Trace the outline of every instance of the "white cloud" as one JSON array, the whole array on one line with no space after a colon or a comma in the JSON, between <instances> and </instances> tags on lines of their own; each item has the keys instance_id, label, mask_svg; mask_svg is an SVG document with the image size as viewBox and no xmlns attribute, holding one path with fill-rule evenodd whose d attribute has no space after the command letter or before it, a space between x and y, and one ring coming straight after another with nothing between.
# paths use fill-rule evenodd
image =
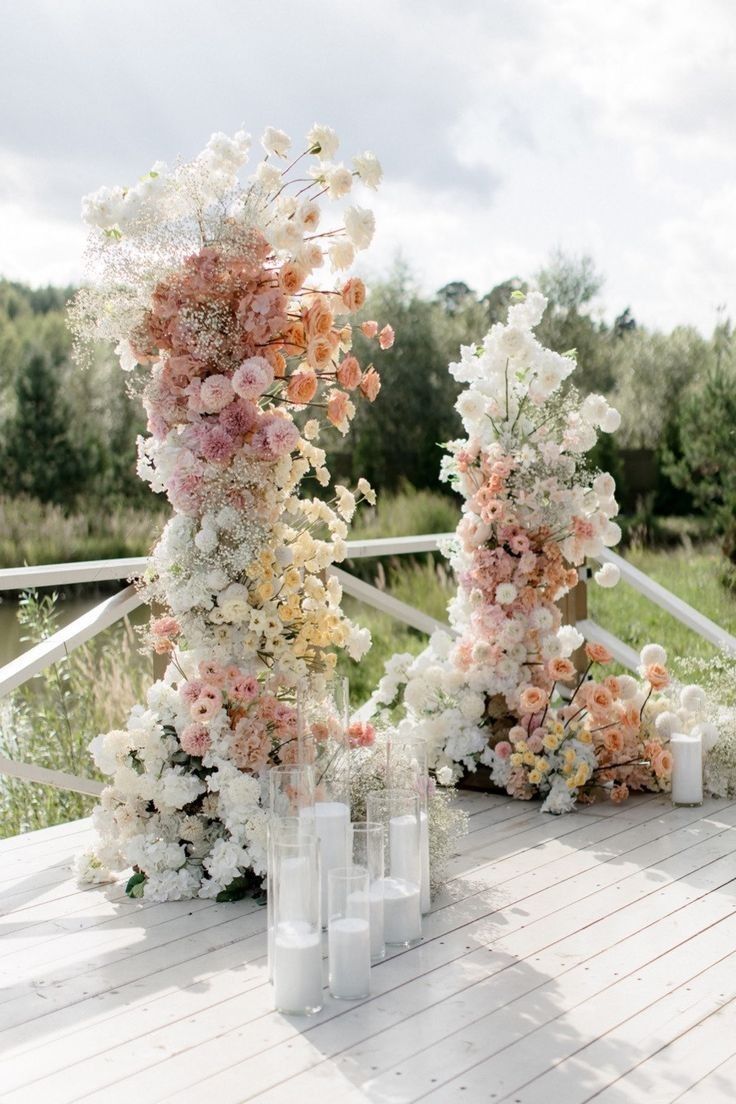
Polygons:
<instances>
[{"instance_id":1,"label":"white cloud","mask_svg":"<svg viewBox=\"0 0 736 1104\"><path fill-rule=\"evenodd\" d=\"M34 281L69 278L80 271L79 195L101 184L133 179L155 159L193 154L212 129L235 129L243 119L256 136L270 122L297 136L319 117L341 133L345 155L372 146L384 162L387 177L376 204L380 225L370 263L375 268L402 251L428 291L452 279L464 279L482 293L509 275L530 275L558 245L572 252L590 251L607 277L604 297L610 316L629 305L640 322L667 327L686 321L710 331L716 304L727 299L736 283L736 258L726 245L736 237L733 57L736 37L732 0L621 0L595 5L588 0L464 1L461 12L439 0L374 0L369 21L357 0L324 0L319 17L296 0L283 0L276 12L226 0L210 0L205 21L198 0L132 0L122 9L66 0L63 9L48 0L27 0L4 13L7 62L1 76L15 107L4 119L4 188L0 195L0 230L5 229L3 272Z\"/></svg>"}]
</instances>

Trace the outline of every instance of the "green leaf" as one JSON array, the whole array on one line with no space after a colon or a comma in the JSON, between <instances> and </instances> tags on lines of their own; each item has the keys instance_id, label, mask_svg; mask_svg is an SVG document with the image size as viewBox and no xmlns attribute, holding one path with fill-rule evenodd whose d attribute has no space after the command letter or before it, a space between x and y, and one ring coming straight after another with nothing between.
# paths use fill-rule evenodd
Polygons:
<instances>
[{"instance_id":1,"label":"green leaf","mask_svg":"<svg viewBox=\"0 0 736 1104\"><path fill-rule=\"evenodd\" d=\"M516 302L524 301L526 297L526 293L522 291L517 289L512 292L510 296L511 301Z\"/></svg>"},{"instance_id":2,"label":"green leaf","mask_svg":"<svg viewBox=\"0 0 736 1104\"><path fill-rule=\"evenodd\" d=\"M112 227L105 230L104 233L107 238L114 240L119 240L123 237L122 233L118 227Z\"/></svg>"},{"instance_id":3,"label":"green leaf","mask_svg":"<svg viewBox=\"0 0 736 1104\"><path fill-rule=\"evenodd\" d=\"M132 898L138 898L142 897L147 876L144 872L140 871L131 876L126 886L125 891L128 896Z\"/></svg>"}]
</instances>

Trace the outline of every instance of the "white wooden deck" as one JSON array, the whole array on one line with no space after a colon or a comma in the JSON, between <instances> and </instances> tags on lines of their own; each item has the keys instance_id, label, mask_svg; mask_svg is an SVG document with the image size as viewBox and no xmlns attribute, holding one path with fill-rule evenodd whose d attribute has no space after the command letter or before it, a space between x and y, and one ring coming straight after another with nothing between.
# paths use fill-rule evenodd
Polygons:
<instances>
[{"instance_id":1,"label":"white wooden deck","mask_svg":"<svg viewBox=\"0 0 736 1104\"><path fill-rule=\"evenodd\" d=\"M69 862L89 833L83 821L0 842L0 1099L4 1104L135 1101L297 1102L406 1101L565 1104L594 1100L599 1104L717 1104L736 1101L736 803L710 801L701 809L673 809L666 798L638 797L621 807L597 806L563 818L542 817L535 808L496 797L464 795L472 828L451 868L451 880L426 924L424 943L373 968L373 997L353 1004L327 999L322 1013L305 1021L272 1013L265 969L264 910L247 903L222 905L201 901L147 906L126 900L120 886L77 891L69 876Z\"/></svg>"}]
</instances>

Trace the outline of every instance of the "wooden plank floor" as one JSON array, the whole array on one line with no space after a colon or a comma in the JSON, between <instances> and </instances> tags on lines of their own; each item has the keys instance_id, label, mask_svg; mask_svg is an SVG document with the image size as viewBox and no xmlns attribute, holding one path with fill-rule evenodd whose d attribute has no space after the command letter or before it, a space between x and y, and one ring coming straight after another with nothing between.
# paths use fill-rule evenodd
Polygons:
<instances>
[{"instance_id":1,"label":"wooden plank floor","mask_svg":"<svg viewBox=\"0 0 736 1104\"><path fill-rule=\"evenodd\" d=\"M146 906L126 899L119 885L77 891L68 871L71 860L90 835L84 821L0 842L0 1100L5 1104L199 1102L205 1094L218 1104L254 1100L277 1104L352 1101L523 1104L639 1104L725 1104L736 1099L736 803L710 800L700 809L673 809L666 797L637 797L620 807L598 805L559 819L541 815L535 807L501 798L467 793L460 799L470 814L470 830L451 866L448 884L434 905L421 946L391 956L373 970L371 998L357 1003L326 1000L323 1012L305 1021L274 1014L265 969L264 909L248 903L222 905L201 901Z\"/></svg>"}]
</instances>

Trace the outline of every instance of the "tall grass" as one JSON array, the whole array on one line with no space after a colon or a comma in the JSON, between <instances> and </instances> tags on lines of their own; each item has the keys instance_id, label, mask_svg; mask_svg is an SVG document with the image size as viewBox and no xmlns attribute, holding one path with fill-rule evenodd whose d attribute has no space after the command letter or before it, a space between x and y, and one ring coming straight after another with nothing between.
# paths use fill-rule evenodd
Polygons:
<instances>
[{"instance_id":1,"label":"tall grass","mask_svg":"<svg viewBox=\"0 0 736 1104\"><path fill-rule=\"evenodd\" d=\"M144 555L148 553L162 527L165 516L160 510L147 510L126 506L109 507L94 502L70 515L57 505L43 503L31 498L0 498L0 567L9 567Z\"/></svg>"},{"instance_id":2,"label":"tall grass","mask_svg":"<svg viewBox=\"0 0 736 1104\"><path fill-rule=\"evenodd\" d=\"M99 733L123 725L128 709L140 699L151 679L151 658L139 653L137 637L127 618L41 673L0 703L0 755L81 776L97 777L87 749L91 739ZM0 775L0 836L12 835L87 815L94 803L89 797ZM22 601L19 614L28 646L48 637L58 625L54 594L41 598L30 592Z\"/></svg>"}]
</instances>

